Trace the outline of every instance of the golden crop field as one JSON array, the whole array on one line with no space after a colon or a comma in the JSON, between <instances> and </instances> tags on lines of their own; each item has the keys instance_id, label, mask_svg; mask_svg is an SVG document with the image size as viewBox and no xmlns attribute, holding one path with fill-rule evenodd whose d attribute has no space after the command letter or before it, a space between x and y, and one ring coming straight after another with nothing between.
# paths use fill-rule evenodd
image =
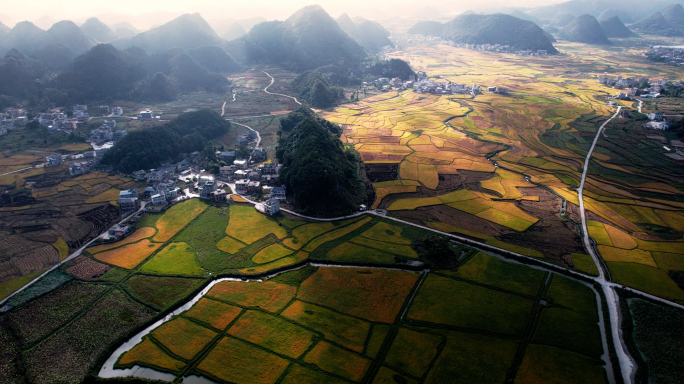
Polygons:
<instances>
[{"instance_id":1,"label":"golden crop field","mask_svg":"<svg viewBox=\"0 0 684 384\"><path fill-rule=\"evenodd\" d=\"M354 145L369 168L377 196L371 207L387 209L392 215L438 229L463 235L526 254L552 258L572 268L572 255L586 253L572 221L579 222L577 190L584 166L589 166L585 187L585 206L593 221L602 220L589 228L590 235L595 238L606 261L644 265L666 273L672 269L655 263L652 252L684 254L684 191L679 187L684 181L680 165L657 153L659 142L644 150L648 133L617 128L619 124L632 124L630 119L620 118L607 126L588 165L584 159L599 126L614 113L615 109L606 105L607 97L619 92L597 82L598 74L639 78L680 80L684 72L679 68L654 65L640 56L641 48L625 46L607 48L571 43L557 44L564 55L545 58L475 51L438 44L430 46L409 44L389 55L408 61L415 71L423 71L434 81L472 85L506 87L510 94L483 92L477 95L444 95L415 92L411 89L399 92L393 91L373 96L323 114L325 118L344 126L343 140ZM373 180L373 167L377 164L397 164L395 179ZM612 272L616 282L634 281L623 267ZM561 216L561 202L567 199L567 216ZM565 241L571 244L565 249L557 245Z\"/></svg>"}]
</instances>

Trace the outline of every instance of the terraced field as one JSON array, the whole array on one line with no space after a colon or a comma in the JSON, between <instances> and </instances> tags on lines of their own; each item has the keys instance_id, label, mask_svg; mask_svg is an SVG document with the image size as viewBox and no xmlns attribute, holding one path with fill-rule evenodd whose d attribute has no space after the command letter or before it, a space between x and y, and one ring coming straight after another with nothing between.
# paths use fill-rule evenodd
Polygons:
<instances>
[{"instance_id":1,"label":"terraced field","mask_svg":"<svg viewBox=\"0 0 684 384\"><path fill-rule=\"evenodd\" d=\"M118 219L119 213L115 205L121 190L134 186L133 179L101 172L95 172L73 178L69 177L66 165L52 167L34 168L0 177L0 190L4 196L0 201L0 224L10 230L0 241L0 283L9 288L0 290L0 300L30 281L26 276L32 276L51 267L101 233ZM44 161L44 157L20 154L0 159L0 167L9 172L9 167L23 167ZM81 150L82 146L74 146L64 150Z\"/></svg>"}]
</instances>

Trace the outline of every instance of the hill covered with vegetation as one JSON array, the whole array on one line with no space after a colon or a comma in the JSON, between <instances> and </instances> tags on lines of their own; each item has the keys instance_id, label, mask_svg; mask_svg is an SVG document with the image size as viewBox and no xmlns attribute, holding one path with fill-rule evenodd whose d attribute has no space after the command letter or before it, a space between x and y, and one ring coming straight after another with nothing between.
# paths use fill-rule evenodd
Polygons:
<instances>
[{"instance_id":1,"label":"hill covered with vegetation","mask_svg":"<svg viewBox=\"0 0 684 384\"><path fill-rule=\"evenodd\" d=\"M590 44L606 45L611 44L596 18L588 14L586 15L579 16L562 28L561 33L562 38L569 41Z\"/></svg>"},{"instance_id":2,"label":"hill covered with vegetation","mask_svg":"<svg viewBox=\"0 0 684 384\"><path fill-rule=\"evenodd\" d=\"M185 14L163 25L141 33L127 39L123 39L113 43L118 47L124 48L129 47L138 47L143 49L147 52L164 52L176 48L184 50L202 46L221 45L225 42L198 13L193 14Z\"/></svg>"},{"instance_id":3,"label":"hill covered with vegetation","mask_svg":"<svg viewBox=\"0 0 684 384\"><path fill-rule=\"evenodd\" d=\"M279 64L296 71L310 70L329 65L348 66L358 63L365 58L366 54L361 46L357 43L318 5L303 8L284 21L274 21L262 23L253 27L244 39L249 45L249 53L251 61L259 61L263 59L270 63Z\"/></svg>"},{"instance_id":4,"label":"hill covered with vegetation","mask_svg":"<svg viewBox=\"0 0 684 384\"><path fill-rule=\"evenodd\" d=\"M505 14L494 14L488 15L468 14L459 16L443 25L440 36L457 43L472 44L495 44L508 45L515 49L524 50L546 50L550 53L557 53L557 51L542 29L533 22ZM433 34L437 29L437 24L425 24L414 26L411 30L416 31L425 30Z\"/></svg>"},{"instance_id":5,"label":"hill covered with vegetation","mask_svg":"<svg viewBox=\"0 0 684 384\"><path fill-rule=\"evenodd\" d=\"M388 38L390 34L382 25L377 22L359 18L353 20L346 14L342 14L337 20L338 25L346 32L360 45L365 49L371 52L377 51L386 46L393 46L392 42Z\"/></svg>"},{"instance_id":6,"label":"hill covered with vegetation","mask_svg":"<svg viewBox=\"0 0 684 384\"><path fill-rule=\"evenodd\" d=\"M332 85L326 76L317 70L305 72L294 80L292 84L293 89L297 92L298 99L316 108L328 108L335 105L336 103L344 98L344 90L340 87Z\"/></svg>"},{"instance_id":7,"label":"hill covered with vegetation","mask_svg":"<svg viewBox=\"0 0 684 384\"><path fill-rule=\"evenodd\" d=\"M210 110L202 110L182 114L169 122L160 126L131 132L118 142L106 153L102 160L102 165L111 165L116 171L129 172L137 170L157 167L162 163L169 160L178 160L181 154L203 150L210 140L217 138L227 133L232 125L215 112Z\"/></svg>"},{"instance_id":8,"label":"hill covered with vegetation","mask_svg":"<svg viewBox=\"0 0 684 384\"><path fill-rule=\"evenodd\" d=\"M600 22L601 27L607 37L618 38L624 38L636 36L632 31L627 28L617 15L611 18Z\"/></svg>"},{"instance_id":9,"label":"hill covered with vegetation","mask_svg":"<svg viewBox=\"0 0 684 384\"><path fill-rule=\"evenodd\" d=\"M444 28L444 24L436 21L419 21L408 30L407 33L412 34L417 34L429 36L441 36Z\"/></svg>"},{"instance_id":10,"label":"hill covered with vegetation","mask_svg":"<svg viewBox=\"0 0 684 384\"><path fill-rule=\"evenodd\" d=\"M339 132L331 132L330 127L331 123L324 123L305 105L294 112L298 121L289 133L281 135L276 154L279 162L283 164L279 176L288 193L288 199L292 201L297 211L311 215L334 216L358 210L358 206L363 203L365 188L359 176L360 157L353 147L344 145L339 138ZM289 116L284 120L287 128L293 119Z\"/></svg>"}]
</instances>

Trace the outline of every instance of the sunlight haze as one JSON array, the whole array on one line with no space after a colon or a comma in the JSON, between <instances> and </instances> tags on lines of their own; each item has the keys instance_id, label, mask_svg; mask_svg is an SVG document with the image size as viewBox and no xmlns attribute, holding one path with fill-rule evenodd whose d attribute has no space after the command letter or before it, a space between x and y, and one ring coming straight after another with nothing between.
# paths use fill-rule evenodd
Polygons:
<instances>
[{"instance_id":1,"label":"sunlight haze","mask_svg":"<svg viewBox=\"0 0 684 384\"><path fill-rule=\"evenodd\" d=\"M316 1L302 0L288 1L262 0L243 2L210 1L190 2L182 0L148 1L121 0L115 3L105 3L77 0L55 2L47 0L28 0L20 2L7 2L0 10L0 21L11 27L19 21L28 20L45 29L49 28L54 22L66 19L81 23L90 17L96 16L106 23L115 23L127 20L139 28L147 28L164 23L181 14L199 12L206 20L247 18L258 16L274 19L284 19L301 7L313 4L321 4L332 16L338 16L343 13L375 19L398 17L410 18L416 12L429 10L442 12L446 14L456 14L467 10L484 11L515 7L524 8L561 2L561 0L516 0L512 1L498 0L485 0L475 3L466 0L425 2L410 0L392 0L370 1L354 0L343 2L328 0Z\"/></svg>"}]
</instances>

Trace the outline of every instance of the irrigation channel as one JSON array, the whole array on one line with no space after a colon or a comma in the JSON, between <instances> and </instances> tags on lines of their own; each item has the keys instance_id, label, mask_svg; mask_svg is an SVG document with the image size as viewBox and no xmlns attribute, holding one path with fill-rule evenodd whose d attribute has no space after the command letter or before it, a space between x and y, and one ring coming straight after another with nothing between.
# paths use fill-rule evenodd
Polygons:
<instances>
[{"instance_id":1,"label":"irrigation channel","mask_svg":"<svg viewBox=\"0 0 684 384\"><path fill-rule=\"evenodd\" d=\"M400 271L421 274L404 303L398 318L398 322L407 321L407 314L417 294L431 270L418 265L408 266L372 266L349 263L331 264L312 261L307 261L282 269L276 272L259 277L250 277L240 276L220 278L212 282L193 298L184 304L135 335L116 349L105 362L97 375L103 378L129 378L133 377L171 382L179 381L185 384L210 384L214 382L202 376L192 375L180 377L173 374L135 365L131 368L118 369L114 366L121 356L143 341L144 337L162 325L191 308L217 284L228 281L241 283L252 282L263 282L282 274L294 271L308 266L330 268L351 268ZM535 303L535 308L528 326L527 335L521 343L514 365L521 363L524 352L535 329L540 316L545 294L551 282L551 278L555 272L539 266L528 266L548 273ZM601 358L605 363L605 368L611 383L614 383L612 365L610 361L602 311L598 312L601 333L604 352ZM580 282L594 291L598 306L602 300L590 282L582 281ZM480 250L489 255L508 262L512 261L498 254ZM364 382L370 381L377 372L372 372L372 366L367 373ZM384 357L379 354L375 359L381 362ZM385 340L386 346L385 351L389 346L389 342ZM516 261L511 262L518 264L525 265Z\"/></svg>"}]
</instances>

